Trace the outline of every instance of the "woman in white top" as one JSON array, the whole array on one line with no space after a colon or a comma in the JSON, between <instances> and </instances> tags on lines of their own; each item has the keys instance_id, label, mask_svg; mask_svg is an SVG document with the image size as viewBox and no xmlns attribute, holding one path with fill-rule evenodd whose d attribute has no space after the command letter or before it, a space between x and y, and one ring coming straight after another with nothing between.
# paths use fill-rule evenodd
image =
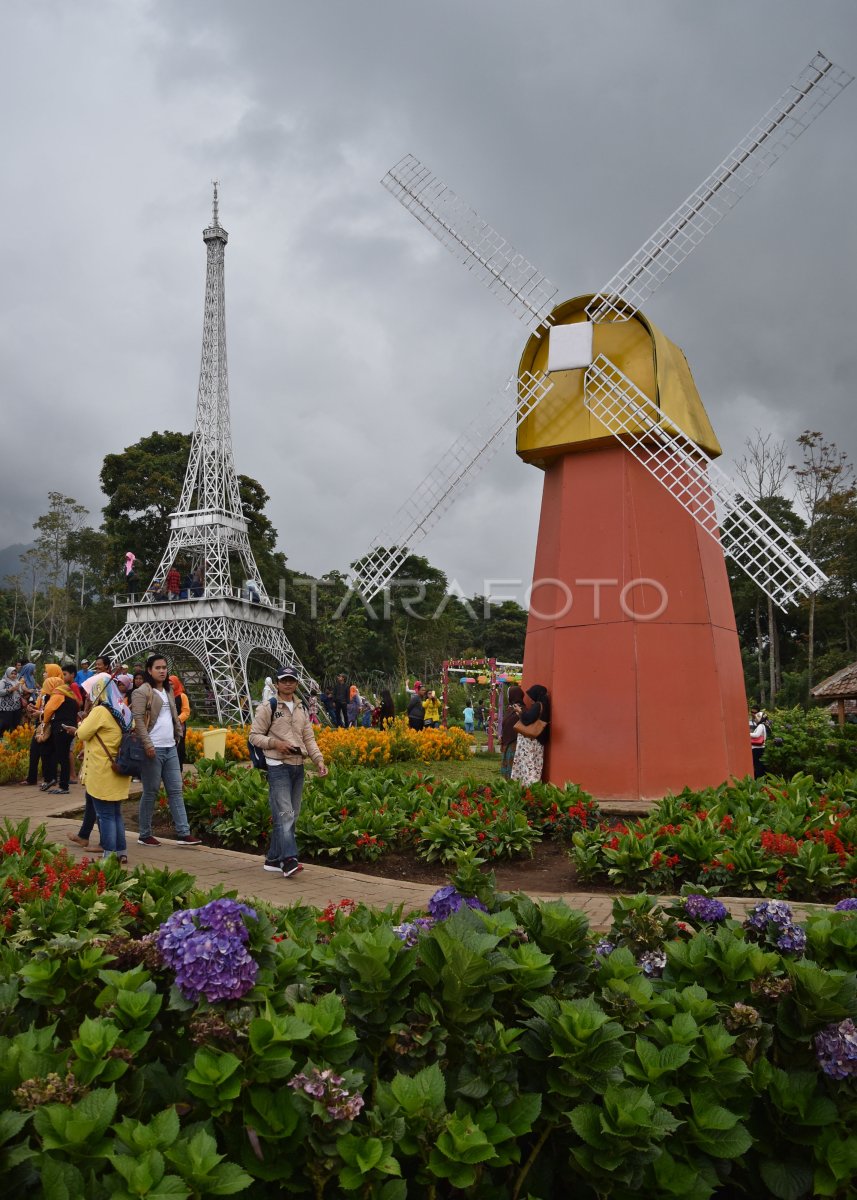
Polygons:
<instances>
[{"instance_id":1,"label":"woman in white top","mask_svg":"<svg viewBox=\"0 0 857 1200\"><path fill-rule=\"evenodd\" d=\"M161 844L152 834L152 818L155 800L162 782L167 794L171 815L177 831L176 841L182 845L199 845L201 840L191 834L183 799L182 776L177 747L182 731L168 679L168 664L164 656L154 653L146 661L145 682L132 693L132 710L134 718L134 730L141 740L146 755L141 774L142 792L139 809L138 844L155 847Z\"/></svg>"}]
</instances>

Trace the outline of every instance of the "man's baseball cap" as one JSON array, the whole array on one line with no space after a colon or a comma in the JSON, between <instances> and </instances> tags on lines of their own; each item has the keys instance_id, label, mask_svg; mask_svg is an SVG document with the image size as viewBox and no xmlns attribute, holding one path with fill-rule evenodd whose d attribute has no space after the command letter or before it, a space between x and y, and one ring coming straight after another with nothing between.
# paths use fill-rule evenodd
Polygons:
<instances>
[{"instance_id":1,"label":"man's baseball cap","mask_svg":"<svg viewBox=\"0 0 857 1200\"><path fill-rule=\"evenodd\" d=\"M86 658L84 658L79 661L81 661L81 665L89 665L89 661L91 661Z\"/></svg>"},{"instance_id":2,"label":"man's baseball cap","mask_svg":"<svg viewBox=\"0 0 857 1200\"><path fill-rule=\"evenodd\" d=\"M284 665L277 671L277 679L281 680L289 678L297 680L300 678L298 670L294 667L290 665Z\"/></svg>"}]
</instances>

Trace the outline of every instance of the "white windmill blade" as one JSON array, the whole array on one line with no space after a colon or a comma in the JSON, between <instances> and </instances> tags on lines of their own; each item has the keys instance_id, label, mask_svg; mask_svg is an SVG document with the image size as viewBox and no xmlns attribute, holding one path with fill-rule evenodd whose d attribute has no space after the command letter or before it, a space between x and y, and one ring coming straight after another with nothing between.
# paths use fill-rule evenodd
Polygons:
<instances>
[{"instance_id":1,"label":"white windmill blade","mask_svg":"<svg viewBox=\"0 0 857 1200\"><path fill-rule=\"evenodd\" d=\"M504 238L414 156L408 155L387 172L381 182L454 256L477 276L531 331L544 323L553 308L553 299L559 289Z\"/></svg>"},{"instance_id":2,"label":"white windmill blade","mask_svg":"<svg viewBox=\"0 0 857 1200\"><path fill-rule=\"evenodd\" d=\"M374 540L367 554L359 562L356 574L358 587L364 599L369 600L385 588L412 549L442 517L460 493L494 456L506 439L554 386L544 375L526 372L519 378L514 375L490 399L474 422L459 436L434 469L422 480L386 527Z\"/></svg>"},{"instance_id":3,"label":"white windmill blade","mask_svg":"<svg viewBox=\"0 0 857 1200\"><path fill-rule=\"evenodd\" d=\"M753 127L723 161L655 232L591 301L585 310L593 322L628 320L660 286L674 270L853 79L853 75L832 63L820 50L780 98Z\"/></svg>"},{"instance_id":4,"label":"white windmill blade","mask_svg":"<svg viewBox=\"0 0 857 1200\"><path fill-rule=\"evenodd\" d=\"M605 356L600 354L586 371L584 397L587 408L629 451L647 469L753 581L781 608L798 601L799 596L817 591L828 579L782 528L756 504L740 492L730 478L712 462L707 461L699 447Z\"/></svg>"}]
</instances>

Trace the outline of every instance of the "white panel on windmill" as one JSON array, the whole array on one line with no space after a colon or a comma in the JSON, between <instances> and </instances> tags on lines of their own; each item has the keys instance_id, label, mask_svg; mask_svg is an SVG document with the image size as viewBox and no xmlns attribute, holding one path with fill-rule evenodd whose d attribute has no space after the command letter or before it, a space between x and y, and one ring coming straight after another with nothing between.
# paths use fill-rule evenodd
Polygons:
<instances>
[{"instance_id":1,"label":"white panel on windmill","mask_svg":"<svg viewBox=\"0 0 857 1200\"><path fill-rule=\"evenodd\" d=\"M591 322L584 321L571 324L553 326L550 330L548 350L547 373L589 368L593 360L593 326Z\"/></svg>"}]
</instances>

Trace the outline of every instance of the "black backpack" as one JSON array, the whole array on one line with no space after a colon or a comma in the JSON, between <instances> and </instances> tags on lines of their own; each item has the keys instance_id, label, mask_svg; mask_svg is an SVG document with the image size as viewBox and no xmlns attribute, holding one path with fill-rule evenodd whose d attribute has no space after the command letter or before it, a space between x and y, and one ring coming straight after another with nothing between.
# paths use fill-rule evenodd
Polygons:
<instances>
[{"instance_id":1,"label":"black backpack","mask_svg":"<svg viewBox=\"0 0 857 1200\"><path fill-rule=\"evenodd\" d=\"M262 772L267 772L268 768L264 750L254 745L248 738L248 748L251 765ZM272 697L269 701L271 709L271 715L272 723L276 714L277 706L277 701L276 697Z\"/></svg>"}]
</instances>

